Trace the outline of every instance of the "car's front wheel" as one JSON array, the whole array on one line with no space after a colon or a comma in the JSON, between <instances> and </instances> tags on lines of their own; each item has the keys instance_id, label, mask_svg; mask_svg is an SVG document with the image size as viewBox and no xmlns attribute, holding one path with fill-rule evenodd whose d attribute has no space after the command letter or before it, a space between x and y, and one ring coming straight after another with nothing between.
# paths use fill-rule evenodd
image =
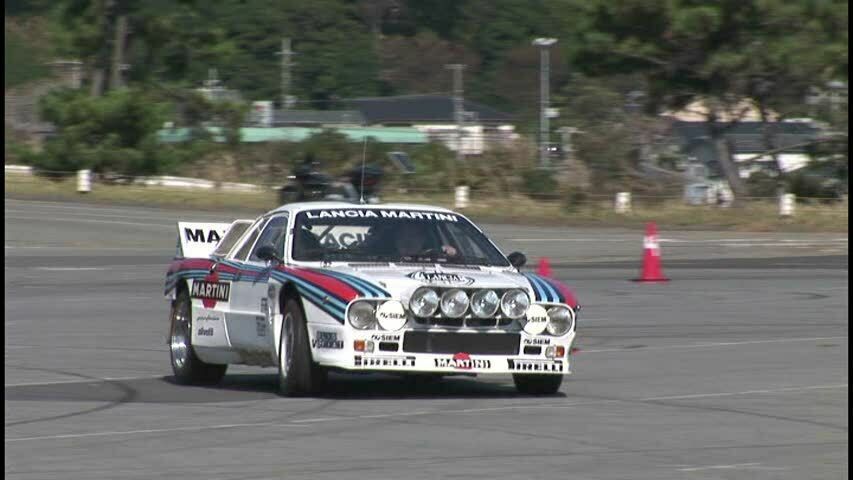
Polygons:
<instances>
[{"instance_id":1,"label":"car's front wheel","mask_svg":"<svg viewBox=\"0 0 853 480\"><path fill-rule=\"evenodd\" d=\"M178 294L172 309L170 340L170 357L175 380L178 384L199 385L210 385L218 383L226 373L227 365L213 364L206 363L197 357L192 345L192 324L191 301L187 290L182 290Z\"/></svg>"},{"instance_id":2,"label":"car's front wheel","mask_svg":"<svg viewBox=\"0 0 853 480\"><path fill-rule=\"evenodd\" d=\"M300 307L295 299L291 298L286 301L284 310L279 343L278 367L279 373L279 394L287 396L295 396L316 394L321 393L326 383L326 370L314 363L312 358L306 324Z\"/></svg>"},{"instance_id":3,"label":"car's front wheel","mask_svg":"<svg viewBox=\"0 0 853 480\"><path fill-rule=\"evenodd\" d=\"M524 394L540 395L553 394L559 390L563 380L563 375L539 374L513 374L513 378L517 391Z\"/></svg>"}]
</instances>

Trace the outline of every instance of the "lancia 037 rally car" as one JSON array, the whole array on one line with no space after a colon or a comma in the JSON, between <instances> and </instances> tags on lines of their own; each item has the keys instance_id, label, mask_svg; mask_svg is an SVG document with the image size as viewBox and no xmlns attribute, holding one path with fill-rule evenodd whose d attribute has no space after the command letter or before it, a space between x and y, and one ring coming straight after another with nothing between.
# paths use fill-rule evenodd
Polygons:
<instances>
[{"instance_id":1,"label":"lancia 037 rally car","mask_svg":"<svg viewBox=\"0 0 853 480\"><path fill-rule=\"evenodd\" d=\"M285 395L301 395L321 392L328 370L382 372L434 377L457 374L511 374L518 391L525 393L552 393L558 391L564 375L570 374L570 354L576 331L577 300L567 287L550 278L518 271L526 260L520 252L505 256L478 228L461 214L441 208L400 204L368 205L340 202L309 202L284 205L255 219L218 224L178 222L178 252L165 277L165 295L171 303L169 346L175 380L185 384L213 384L222 378L229 363L277 367L280 392Z\"/></svg>"}]
</instances>

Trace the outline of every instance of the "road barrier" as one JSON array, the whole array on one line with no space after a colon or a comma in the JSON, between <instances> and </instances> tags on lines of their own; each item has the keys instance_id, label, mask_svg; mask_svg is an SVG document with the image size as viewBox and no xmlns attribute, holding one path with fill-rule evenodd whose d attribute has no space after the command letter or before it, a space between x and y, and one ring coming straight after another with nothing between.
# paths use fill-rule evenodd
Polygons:
<instances>
[{"instance_id":1,"label":"road barrier","mask_svg":"<svg viewBox=\"0 0 853 480\"><path fill-rule=\"evenodd\" d=\"M779 201L779 215L785 217L789 217L794 215L795 207L795 202L796 198L794 194L781 194Z\"/></svg>"},{"instance_id":2,"label":"road barrier","mask_svg":"<svg viewBox=\"0 0 853 480\"><path fill-rule=\"evenodd\" d=\"M631 192L620 192L616 194L615 201L615 211L618 213L629 213L631 210Z\"/></svg>"},{"instance_id":3,"label":"road barrier","mask_svg":"<svg viewBox=\"0 0 853 480\"><path fill-rule=\"evenodd\" d=\"M91 170L84 169L78 171L77 178L77 193L89 193L91 190Z\"/></svg>"},{"instance_id":4,"label":"road barrier","mask_svg":"<svg viewBox=\"0 0 853 480\"><path fill-rule=\"evenodd\" d=\"M469 205L469 186L458 186L455 190L455 208L467 208Z\"/></svg>"}]
</instances>

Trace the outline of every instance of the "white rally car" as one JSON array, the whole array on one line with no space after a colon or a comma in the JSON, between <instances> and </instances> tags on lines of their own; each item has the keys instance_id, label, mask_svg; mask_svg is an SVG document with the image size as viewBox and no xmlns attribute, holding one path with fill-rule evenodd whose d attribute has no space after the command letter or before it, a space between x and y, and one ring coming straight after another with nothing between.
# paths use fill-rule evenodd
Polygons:
<instances>
[{"instance_id":1,"label":"white rally car","mask_svg":"<svg viewBox=\"0 0 853 480\"><path fill-rule=\"evenodd\" d=\"M526 262L519 252L506 256L473 224L460 214L441 208L399 204L367 205L339 202L290 203L252 220L237 220L230 224L178 223L178 252L166 275L165 294L171 302L170 339L171 362L177 382L189 384L211 384L221 380L229 363L277 367L281 394L290 395L320 393L329 370L384 372L435 377L456 374L512 374L517 389L524 393L552 393L558 391L564 375L570 373L570 354L576 331L577 300L569 289L553 279L517 270Z\"/></svg>"}]
</instances>

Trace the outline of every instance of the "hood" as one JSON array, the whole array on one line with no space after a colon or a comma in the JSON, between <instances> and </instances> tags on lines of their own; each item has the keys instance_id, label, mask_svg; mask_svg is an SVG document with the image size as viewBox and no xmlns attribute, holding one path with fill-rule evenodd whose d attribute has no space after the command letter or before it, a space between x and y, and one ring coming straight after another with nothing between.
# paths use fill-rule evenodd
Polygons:
<instances>
[{"instance_id":1,"label":"hood","mask_svg":"<svg viewBox=\"0 0 853 480\"><path fill-rule=\"evenodd\" d=\"M392 297L401 301L407 305L412 294L418 287L429 286L440 288L484 288L501 289L518 288L527 291L534 301L554 303L567 303L574 308L576 303L567 288L558 282L530 273L522 273L509 269L469 267L437 267L433 265L414 265L410 266L398 265L355 266L351 265L327 268L331 271L353 276L381 287Z\"/></svg>"}]
</instances>

